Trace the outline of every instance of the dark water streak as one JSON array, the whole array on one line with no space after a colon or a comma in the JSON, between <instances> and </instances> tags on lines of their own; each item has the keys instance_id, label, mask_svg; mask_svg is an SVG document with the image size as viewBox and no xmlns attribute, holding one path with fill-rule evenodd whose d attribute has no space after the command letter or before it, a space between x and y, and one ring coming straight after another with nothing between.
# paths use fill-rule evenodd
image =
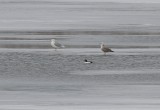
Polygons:
<instances>
[{"instance_id":1,"label":"dark water streak","mask_svg":"<svg viewBox=\"0 0 160 110\"><path fill-rule=\"evenodd\" d=\"M140 31L142 32L134 31L127 31L129 30L123 31L110 31L94 30L87 30L89 31L85 30L56 30L58 31L54 30L47 31L43 30L45 31L0 31L0 35L1 34L9 35L7 34L14 35L160 35L160 32L156 32Z\"/></svg>"}]
</instances>

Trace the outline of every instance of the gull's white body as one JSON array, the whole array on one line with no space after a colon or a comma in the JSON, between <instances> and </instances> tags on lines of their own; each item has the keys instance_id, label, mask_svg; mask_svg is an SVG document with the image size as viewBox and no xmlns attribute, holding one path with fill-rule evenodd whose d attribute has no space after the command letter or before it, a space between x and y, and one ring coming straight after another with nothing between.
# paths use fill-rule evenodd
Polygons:
<instances>
[{"instance_id":1,"label":"gull's white body","mask_svg":"<svg viewBox=\"0 0 160 110\"><path fill-rule=\"evenodd\" d=\"M64 48L64 46L59 43L54 39L51 39L51 46L56 49L60 48Z\"/></svg>"}]
</instances>

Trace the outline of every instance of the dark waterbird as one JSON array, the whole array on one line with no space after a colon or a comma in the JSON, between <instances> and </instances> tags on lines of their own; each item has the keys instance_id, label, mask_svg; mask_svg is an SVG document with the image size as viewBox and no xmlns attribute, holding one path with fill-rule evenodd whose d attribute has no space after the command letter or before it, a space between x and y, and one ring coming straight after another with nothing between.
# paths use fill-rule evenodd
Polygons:
<instances>
[{"instance_id":1,"label":"dark waterbird","mask_svg":"<svg viewBox=\"0 0 160 110\"><path fill-rule=\"evenodd\" d=\"M84 63L88 64L93 63L92 61L88 61L86 58L84 61Z\"/></svg>"}]
</instances>

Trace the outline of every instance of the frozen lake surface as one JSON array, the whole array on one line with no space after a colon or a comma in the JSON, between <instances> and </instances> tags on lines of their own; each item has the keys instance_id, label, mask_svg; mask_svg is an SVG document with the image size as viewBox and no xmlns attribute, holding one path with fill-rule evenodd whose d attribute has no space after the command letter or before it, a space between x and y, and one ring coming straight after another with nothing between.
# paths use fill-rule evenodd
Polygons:
<instances>
[{"instance_id":1,"label":"frozen lake surface","mask_svg":"<svg viewBox=\"0 0 160 110\"><path fill-rule=\"evenodd\" d=\"M60 1L52 0L0 0L0 29L3 33L3 31L46 31L51 30L49 31L60 30L98 30L123 31L136 32L134 31L143 32L157 32L160 27L159 18L160 20L159 10L160 12L160 3L158 0L157 3L152 3L157 0L154 0L150 1L151 3L145 3L150 0L121 0L122 2L115 0L94 0L90 1L80 0L58 0ZM139 4L135 1L144 1Z\"/></svg>"}]
</instances>

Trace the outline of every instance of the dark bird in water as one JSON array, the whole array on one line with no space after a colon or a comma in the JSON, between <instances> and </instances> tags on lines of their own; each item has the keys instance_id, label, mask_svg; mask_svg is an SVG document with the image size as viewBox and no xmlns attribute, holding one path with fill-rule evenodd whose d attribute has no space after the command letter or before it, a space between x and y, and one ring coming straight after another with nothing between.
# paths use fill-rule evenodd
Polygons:
<instances>
[{"instance_id":1,"label":"dark bird in water","mask_svg":"<svg viewBox=\"0 0 160 110\"><path fill-rule=\"evenodd\" d=\"M94 63L92 61L88 61L86 58L84 61L84 63L89 64L90 63Z\"/></svg>"},{"instance_id":2,"label":"dark bird in water","mask_svg":"<svg viewBox=\"0 0 160 110\"><path fill-rule=\"evenodd\" d=\"M111 49L104 45L104 43L101 43L101 50L104 54L105 56L107 52L115 52L111 50Z\"/></svg>"}]
</instances>

